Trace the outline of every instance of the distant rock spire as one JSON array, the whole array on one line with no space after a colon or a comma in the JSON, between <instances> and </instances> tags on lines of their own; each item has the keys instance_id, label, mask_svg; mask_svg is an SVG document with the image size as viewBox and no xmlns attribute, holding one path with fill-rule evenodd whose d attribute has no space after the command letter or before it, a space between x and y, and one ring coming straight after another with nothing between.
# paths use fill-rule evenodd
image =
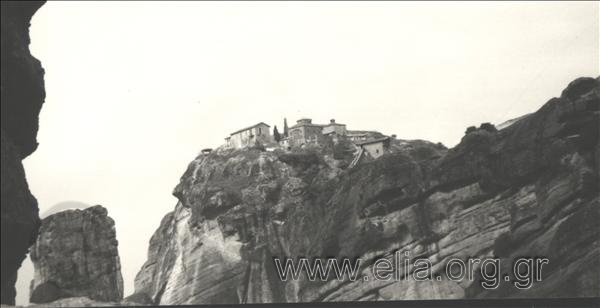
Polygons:
<instances>
[{"instance_id":1,"label":"distant rock spire","mask_svg":"<svg viewBox=\"0 0 600 308\"><path fill-rule=\"evenodd\" d=\"M48 303L62 298L75 297L87 297L93 300L102 301L120 301L123 297L123 283L114 220L108 216L107 208L97 205L82 210L76 209L64 210L44 218L41 224L37 240L31 248L30 256L34 266L35 272L30 289L30 301L34 303Z\"/></svg>"}]
</instances>

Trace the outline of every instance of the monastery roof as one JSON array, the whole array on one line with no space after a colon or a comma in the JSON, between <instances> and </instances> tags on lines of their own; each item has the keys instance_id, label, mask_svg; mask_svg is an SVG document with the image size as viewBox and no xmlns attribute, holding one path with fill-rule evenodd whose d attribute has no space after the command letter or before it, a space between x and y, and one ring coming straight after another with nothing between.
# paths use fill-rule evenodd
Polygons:
<instances>
[{"instance_id":1,"label":"monastery roof","mask_svg":"<svg viewBox=\"0 0 600 308\"><path fill-rule=\"evenodd\" d=\"M378 138L364 141L355 143L358 145L363 145L376 143L388 141L390 138L386 136L387 137Z\"/></svg>"},{"instance_id":2,"label":"monastery roof","mask_svg":"<svg viewBox=\"0 0 600 308\"><path fill-rule=\"evenodd\" d=\"M236 131L230 134L230 135L234 135L241 132L251 129L260 125L264 125L268 127L270 127L269 125L263 122L260 122L256 124Z\"/></svg>"},{"instance_id":3,"label":"monastery roof","mask_svg":"<svg viewBox=\"0 0 600 308\"><path fill-rule=\"evenodd\" d=\"M348 136L367 136L368 134L369 133L363 132L353 132L349 131L345 134Z\"/></svg>"},{"instance_id":4,"label":"monastery roof","mask_svg":"<svg viewBox=\"0 0 600 308\"><path fill-rule=\"evenodd\" d=\"M309 123L298 123L294 125L289 128L293 128L305 126L320 127L322 128L330 126L346 126L346 124L338 123L319 124Z\"/></svg>"},{"instance_id":5,"label":"monastery roof","mask_svg":"<svg viewBox=\"0 0 600 308\"><path fill-rule=\"evenodd\" d=\"M298 123L290 127L290 129L293 128L305 126L318 127L324 127L329 125L318 124L308 123Z\"/></svg>"},{"instance_id":6,"label":"monastery roof","mask_svg":"<svg viewBox=\"0 0 600 308\"><path fill-rule=\"evenodd\" d=\"M361 130L347 130L347 134L357 135L374 134L381 134L377 131Z\"/></svg>"}]
</instances>

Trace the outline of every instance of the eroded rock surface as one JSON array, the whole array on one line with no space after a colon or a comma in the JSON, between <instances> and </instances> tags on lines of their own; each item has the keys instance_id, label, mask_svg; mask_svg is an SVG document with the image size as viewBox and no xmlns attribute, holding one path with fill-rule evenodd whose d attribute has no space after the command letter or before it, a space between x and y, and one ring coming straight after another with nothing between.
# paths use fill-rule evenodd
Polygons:
<instances>
[{"instance_id":1,"label":"eroded rock surface","mask_svg":"<svg viewBox=\"0 0 600 308\"><path fill-rule=\"evenodd\" d=\"M449 150L424 141L395 141L394 153L348 170L325 149L295 153L265 152L255 149L232 151L223 149L199 156L190 164L174 191L179 201L174 211L166 215L151 240L147 262L138 274L135 282L136 292L146 294L157 304L187 304L424 299L451 299L478 297L600 296L600 271L598 178L600 89L598 79L581 78L571 83L559 98L553 98L537 111L500 130L488 124L468 130L459 145ZM520 256L542 256L550 259L550 265L544 269L543 280L528 290L519 290L507 282L495 290L484 290L477 279L455 282L446 276L444 267L449 258L500 257L505 264ZM363 260L360 277L367 276L370 280L311 282L302 275L298 281L281 281L275 271L273 257L330 257L359 257ZM372 277L371 266L374 258L391 257L399 250L432 260L434 274L441 281L377 281Z\"/></svg>"},{"instance_id":2,"label":"eroded rock surface","mask_svg":"<svg viewBox=\"0 0 600 308\"><path fill-rule=\"evenodd\" d=\"M38 238L31 250L31 258L33 262L35 273L31 285L30 302L35 303L50 303L62 298L79 297L86 297L93 300L108 302L119 302L123 297L123 287L114 222L107 214L107 210L101 206L97 205L83 210L68 210L51 215L43 220Z\"/></svg>"},{"instance_id":3,"label":"eroded rock surface","mask_svg":"<svg viewBox=\"0 0 600 308\"><path fill-rule=\"evenodd\" d=\"M38 60L32 56L29 50L29 25L31 17L44 2L38 1L23 2L1 1L1 61L0 68L1 118L0 141L1 163L0 195L1 199L1 295L0 304L14 304L16 292L14 286L17 276L17 271L25 257L29 246L34 242L39 223L37 200L30 193L21 161L35 150L37 146L38 115L45 96L43 70Z\"/></svg>"}]
</instances>

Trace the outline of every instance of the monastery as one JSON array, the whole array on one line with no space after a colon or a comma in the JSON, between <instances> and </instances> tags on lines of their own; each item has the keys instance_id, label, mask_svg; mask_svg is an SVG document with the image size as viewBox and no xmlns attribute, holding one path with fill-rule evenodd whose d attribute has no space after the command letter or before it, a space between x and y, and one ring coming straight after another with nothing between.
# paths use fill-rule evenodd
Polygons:
<instances>
[{"instance_id":1,"label":"monastery","mask_svg":"<svg viewBox=\"0 0 600 308\"><path fill-rule=\"evenodd\" d=\"M275 134L271 134L270 126L263 122L232 132L229 136L225 138L226 145L231 148L241 148L259 145L282 148L288 150L295 148L300 148L310 144L322 144L329 139L336 142L341 138L345 138L353 143L357 148L356 160L351 166L356 164L361 157L365 155L369 155L373 158L377 158L389 151L391 141L396 135L386 136L374 131L354 131L348 130L345 124L338 123L332 118L328 124L318 124L312 123L312 119L308 118L298 119L295 125L291 126L287 132L282 133L278 141L275 140Z\"/></svg>"}]
</instances>

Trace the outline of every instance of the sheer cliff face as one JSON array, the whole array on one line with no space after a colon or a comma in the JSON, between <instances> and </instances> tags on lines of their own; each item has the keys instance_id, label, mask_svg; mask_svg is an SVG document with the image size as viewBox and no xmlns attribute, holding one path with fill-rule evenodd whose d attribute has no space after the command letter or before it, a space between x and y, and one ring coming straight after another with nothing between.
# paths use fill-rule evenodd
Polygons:
<instances>
[{"instance_id":1,"label":"sheer cliff face","mask_svg":"<svg viewBox=\"0 0 600 308\"><path fill-rule=\"evenodd\" d=\"M28 248L34 241L39 223L37 202L29 190L21 161L35 150L37 146L38 115L45 96L43 76L43 70L39 61L29 53L29 23L32 16L43 3L38 1L24 2L3 1L1 5L1 62L0 66L1 78L0 86L1 98L1 138L0 145L2 166L0 183L1 189L1 252L2 256L1 275L1 304L14 304L16 294L14 286L18 269L26 255Z\"/></svg>"},{"instance_id":2,"label":"sheer cliff face","mask_svg":"<svg viewBox=\"0 0 600 308\"><path fill-rule=\"evenodd\" d=\"M114 222L107 214L107 210L99 205L82 210L68 210L54 214L46 218L42 222L39 235L31 250L31 258L33 262L35 271L34 278L31 284L30 301L34 303L49 303L61 298L78 297L85 297L99 301L120 301L123 297L123 287Z\"/></svg>"},{"instance_id":3,"label":"sheer cliff face","mask_svg":"<svg viewBox=\"0 0 600 308\"><path fill-rule=\"evenodd\" d=\"M189 166L173 194L180 199L174 211L166 215L150 242L148 260L136 277L136 293L150 296L155 303L166 304L434 299L493 297L599 296L600 249L598 184L600 87L597 79L581 78L571 83L559 98L552 99L536 112L499 131L486 126L470 131L455 148L449 150L424 141L395 141L393 153L349 170L341 168L346 162L336 160L325 150L288 154L255 150L219 151L197 157ZM448 258L499 256L507 264L521 256L543 256L551 261L543 272L543 280L527 290L519 290L508 283L495 290L483 291L478 280L456 283L445 277L444 266ZM311 282L302 277L299 281L282 282L276 274L273 257L331 257L360 257L363 261L362 275L370 276L370 280ZM426 282L404 281L377 281L373 279L369 261L383 257L391 258L396 250L411 252L411 256L427 257L433 264L434 273L442 276L441 281Z\"/></svg>"}]
</instances>

